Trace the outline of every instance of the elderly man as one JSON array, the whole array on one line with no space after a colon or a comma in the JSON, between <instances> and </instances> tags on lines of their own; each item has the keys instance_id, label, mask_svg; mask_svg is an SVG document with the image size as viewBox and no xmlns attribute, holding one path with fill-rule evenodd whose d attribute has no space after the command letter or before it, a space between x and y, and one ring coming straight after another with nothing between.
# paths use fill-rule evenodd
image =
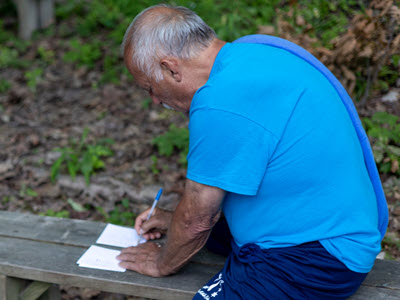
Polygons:
<instances>
[{"instance_id":1,"label":"elderly man","mask_svg":"<svg viewBox=\"0 0 400 300\"><path fill-rule=\"evenodd\" d=\"M294 54L276 47L247 43L230 44L218 39L213 30L194 13L186 8L160 5L148 8L138 15L126 31L123 44L125 63L139 86L148 91L153 101L189 115L190 144L186 185L183 196L173 214L159 209L147 222L148 209L137 217L135 228L148 239L156 239L166 232L167 240L163 248L153 242L125 249L119 257L121 266L151 276L164 276L177 272L206 243L211 231L223 212L232 235L232 248L223 270L213 278L196 294L195 299L345 299L355 292L371 268L380 249L381 234L378 229L378 213L376 197L364 161L361 147L354 128L337 93L328 80L317 70Z\"/></svg>"}]
</instances>

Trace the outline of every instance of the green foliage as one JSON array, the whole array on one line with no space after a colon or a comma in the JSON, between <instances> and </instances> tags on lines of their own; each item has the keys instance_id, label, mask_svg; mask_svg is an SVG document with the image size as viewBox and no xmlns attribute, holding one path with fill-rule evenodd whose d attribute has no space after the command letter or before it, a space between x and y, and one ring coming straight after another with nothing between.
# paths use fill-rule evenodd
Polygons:
<instances>
[{"instance_id":1,"label":"green foliage","mask_svg":"<svg viewBox=\"0 0 400 300\"><path fill-rule=\"evenodd\" d=\"M28 42L18 39L14 36L16 35L11 32L3 29L3 22L4 21L0 20L0 68L14 67L17 68L25 68L30 64L19 56L21 53L26 51L28 44ZM7 43L7 46L2 44Z\"/></svg>"},{"instance_id":2,"label":"green foliage","mask_svg":"<svg viewBox=\"0 0 400 300\"><path fill-rule=\"evenodd\" d=\"M53 149L56 151L61 153L60 157L53 163L51 170L51 179L54 183L59 173L60 169L65 166L70 176L74 179L78 173L83 175L88 186L89 184L91 175L95 173L96 171L105 167L105 164L102 158L114 155L108 146L114 142L109 139L103 139L94 144L87 144L86 140L89 130L85 128L79 143L73 141L69 147L59 148Z\"/></svg>"},{"instance_id":3,"label":"green foliage","mask_svg":"<svg viewBox=\"0 0 400 300\"><path fill-rule=\"evenodd\" d=\"M96 208L99 213L102 214L106 222L117 225L132 226L134 226L136 216L135 214L131 212L129 205L130 203L129 199L125 198L123 199L122 199L121 203L116 204L115 208L109 213L106 213L102 207L98 207Z\"/></svg>"},{"instance_id":4,"label":"green foliage","mask_svg":"<svg viewBox=\"0 0 400 300\"><path fill-rule=\"evenodd\" d=\"M39 46L38 48L38 52L39 56L42 60L43 61L47 64L51 64L54 62L55 58L55 54L53 50L46 50L43 46Z\"/></svg>"},{"instance_id":5,"label":"green foliage","mask_svg":"<svg viewBox=\"0 0 400 300\"><path fill-rule=\"evenodd\" d=\"M106 82L111 83L118 85L120 82L120 76L124 67L120 61L119 61L117 56L113 56L107 56L104 58L103 65L103 72L102 76L100 80L101 84Z\"/></svg>"},{"instance_id":6,"label":"green foliage","mask_svg":"<svg viewBox=\"0 0 400 300\"><path fill-rule=\"evenodd\" d=\"M151 170L154 175L156 175L160 173L160 171L157 166L158 160L157 156L153 155L151 157L152 162L151 169Z\"/></svg>"},{"instance_id":7,"label":"green foliage","mask_svg":"<svg viewBox=\"0 0 400 300\"><path fill-rule=\"evenodd\" d=\"M67 1L63 1L62 5L56 5L55 11L55 15L57 20L67 19L68 18L72 15L78 16L82 16L84 13L84 1L78 0L69 0Z\"/></svg>"},{"instance_id":8,"label":"green foliage","mask_svg":"<svg viewBox=\"0 0 400 300\"><path fill-rule=\"evenodd\" d=\"M25 79L27 80L27 84L30 89L34 92L36 91L37 84L42 80L43 70L44 69L38 68L28 71L26 71L24 75L25 75Z\"/></svg>"},{"instance_id":9,"label":"green foliage","mask_svg":"<svg viewBox=\"0 0 400 300\"><path fill-rule=\"evenodd\" d=\"M152 102L151 98L145 98L144 100L143 98L141 105L143 109L149 109L150 105Z\"/></svg>"},{"instance_id":10,"label":"green foliage","mask_svg":"<svg viewBox=\"0 0 400 300\"><path fill-rule=\"evenodd\" d=\"M393 55L391 58L390 63L387 65L383 65L379 72L378 77L378 79L374 87L376 89L386 91L388 90L390 86L395 86L396 82L399 77L398 67L399 65L400 55Z\"/></svg>"},{"instance_id":11,"label":"green foliage","mask_svg":"<svg viewBox=\"0 0 400 300\"><path fill-rule=\"evenodd\" d=\"M65 218L69 218L70 216L70 215L69 211L65 210L62 210L57 212L51 209L49 209L44 213L39 213L39 215L52 217Z\"/></svg>"},{"instance_id":12,"label":"green foliage","mask_svg":"<svg viewBox=\"0 0 400 300\"><path fill-rule=\"evenodd\" d=\"M8 91L11 86L11 85L8 81L4 79L0 79L0 93L4 93Z\"/></svg>"},{"instance_id":13,"label":"green foliage","mask_svg":"<svg viewBox=\"0 0 400 300\"><path fill-rule=\"evenodd\" d=\"M29 197L37 197L38 195L38 193L29 187L25 185L27 184L22 184L21 188L19 192L19 196L22 198Z\"/></svg>"},{"instance_id":14,"label":"green foliage","mask_svg":"<svg viewBox=\"0 0 400 300\"><path fill-rule=\"evenodd\" d=\"M77 63L79 67L80 66L86 66L90 68L93 68L96 61L101 57L102 53L100 47L100 43L97 41L90 44L85 43L81 43L78 39L74 39L69 42L69 46L71 50L67 52L64 56L64 61L67 62Z\"/></svg>"},{"instance_id":15,"label":"green foliage","mask_svg":"<svg viewBox=\"0 0 400 300\"><path fill-rule=\"evenodd\" d=\"M187 163L186 157L188 153L189 149L189 130L186 128L178 128L173 124L171 124L168 131L164 134L157 137L153 139L152 143L156 146L160 155L163 155L168 157L171 156L175 149L179 151L180 154L179 163L183 164Z\"/></svg>"},{"instance_id":16,"label":"green foliage","mask_svg":"<svg viewBox=\"0 0 400 300\"><path fill-rule=\"evenodd\" d=\"M18 58L18 54L17 50L11 48L5 47L0 46L0 68L5 67L19 67Z\"/></svg>"},{"instance_id":17,"label":"green foliage","mask_svg":"<svg viewBox=\"0 0 400 300\"><path fill-rule=\"evenodd\" d=\"M372 149L374 154L375 160L378 165L380 172L387 173L395 173L400 176L399 164L400 162L400 126L399 117L385 112L377 112L370 118L363 118L363 124L369 137L372 139Z\"/></svg>"},{"instance_id":18,"label":"green foliage","mask_svg":"<svg viewBox=\"0 0 400 300\"><path fill-rule=\"evenodd\" d=\"M3 22L4 21L0 20L0 44L5 42L11 39L12 39L13 35L9 32L3 29Z\"/></svg>"},{"instance_id":19,"label":"green foliage","mask_svg":"<svg viewBox=\"0 0 400 300\"><path fill-rule=\"evenodd\" d=\"M82 204L76 202L70 198L67 199L68 204L70 204L70 205L74 211L80 212L84 212L88 210L87 209L81 205Z\"/></svg>"},{"instance_id":20,"label":"green foliage","mask_svg":"<svg viewBox=\"0 0 400 300\"><path fill-rule=\"evenodd\" d=\"M302 16L306 22L308 24L312 25L311 36L317 37L322 43L322 45L330 47L331 45L329 42L347 29L348 17L352 15L356 11L362 10L365 8L365 4L361 1L351 0L345 0L325 1L317 0L300 0L295 8L294 18L291 23L295 26L304 29L303 26L295 23L296 16Z\"/></svg>"}]
</instances>

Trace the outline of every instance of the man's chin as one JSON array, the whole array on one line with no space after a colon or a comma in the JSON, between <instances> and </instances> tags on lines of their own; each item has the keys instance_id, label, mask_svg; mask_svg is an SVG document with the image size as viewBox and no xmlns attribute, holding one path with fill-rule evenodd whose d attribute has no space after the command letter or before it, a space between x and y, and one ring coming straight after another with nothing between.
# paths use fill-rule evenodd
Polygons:
<instances>
[{"instance_id":1,"label":"man's chin","mask_svg":"<svg viewBox=\"0 0 400 300\"><path fill-rule=\"evenodd\" d=\"M164 103L161 104L165 107L164 108L178 112L184 113L183 114L187 117L189 117L189 112L187 111L179 110L172 107Z\"/></svg>"},{"instance_id":2,"label":"man's chin","mask_svg":"<svg viewBox=\"0 0 400 300\"><path fill-rule=\"evenodd\" d=\"M163 106L167 109L168 109L172 110L177 111L177 110L170 106L164 103L162 103Z\"/></svg>"}]
</instances>

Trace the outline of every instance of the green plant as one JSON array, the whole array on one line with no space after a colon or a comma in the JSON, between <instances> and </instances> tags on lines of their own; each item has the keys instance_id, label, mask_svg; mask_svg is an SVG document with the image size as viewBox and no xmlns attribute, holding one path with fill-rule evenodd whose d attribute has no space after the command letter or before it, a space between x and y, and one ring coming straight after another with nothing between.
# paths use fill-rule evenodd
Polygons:
<instances>
[{"instance_id":1,"label":"green plant","mask_svg":"<svg viewBox=\"0 0 400 300\"><path fill-rule=\"evenodd\" d=\"M102 207L98 207L96 208L99 213L103 216L106 222L111 223L117 225L134 226L136 215L132 213L130 208L129 207L130 202L128 198L123 198L121 202L122 203L117 203L115 207L109 214L105 212L103 208Z\"/></svg>"},{"instance_id":2,"label":"green plant","mask_svg":"<svg viewBox=\"0 0 400 300\"><path fill-rule=\"evenodd\" d=\"M103 72L102 76L100 80L101 83L108 83L106 82L112 83L118 85L120 82L120 75L122 72L123 66L120 61L119 61L117 56L107 56L104 58L103 65Z\"/></svg>"},{"instance_id":3,"label":"green plant","mask_svg":"<svg viewBox=\"0 0 400 300\"><path fill-rule=\"evenodd\" d=\"M29 187L25 185L27 184L22 184L21 188L19 192L19 196L22 198L27 197L25 196L33 197L37 197L38 195L38 193Z\"/></svg>"},{"instance_id":4,"label":"green plant","mask_svg":"<svg viewBox=\"0 0 400 300\"><path fill-rule=\"evenodd\" d=\"M79 143L73 141L69 147L59 148L53 150L61 153L60 157L54 162L51 168L51 178L52 182L55 182L61 168L65 166L70 176L75 179L76 175L80 173L84 176L86 184L89 185L91 176L93 174L98 170L104 168L105 164L102 158L113 155L113 153L108 146L114 142L110 139L103 139L94 144L87 144L86 140L90 129L85 128L80 139Z\"/></svg>"},{"instance_id":5,"label":"green plant","mask_svg":"<svg viewBox=\"0 0 400 300\"><path fill-rule=\"evenodd\" d=\"M18 51L14 49L2 46L0 46L0 68L5 67L17 67L18 65Z\"/></svg>"},{"instance_id":6,"label":"green plant","mask_svg":"<svg viewBox=\"0 0 400 300\"><path fill-rule=\"evenodd\" d=\"M170 157L176 148L179 152L180 156L179 163L183 164L187 163L186 157L188 153L189 149L189 130L186 128L178 128L173 124L171 124L168 131L164 134L157 137L152 140L152 142L157 148L160 155Z\"/></svg>"},{"instance_id":7,"label":"green plant","mask_svg":"<svg viewBox=\"0 0 400 300\"><path fill-rule=\"evenodd\" d=\"M51 64L54 62L55 58L55 54L53 50L46 50L43 46L39 46L38 49L38 53L40 58L47 64Z\"/></svg>"},{"instance_id":8,"label":"green plant","mask_svg":"<svg viewBox=\"0 0 400 300\"><path fill-rule=\"evenodd\" d=\"M158 160L157 156L153 155L151 157L152 162L151 169L152 173L155 175L159 174L160 172L157 166Z\"/></svg>"},{"instance_id":9,"label":"green plant","mask_svg":"<svg viewBox=\"0 0 400 300\"><path fill-rule=\"evenodd\" d=\"M15 200L14 196L10 196L6 195L8 196L3 196L2 199L1 203L4 204L6 204L10 202Z\"/></svg>"},{"instance_id":10,"label":"green plant","mask_svg":"<svg viewBox=\"0 0 400 300\"><path fill-rule=\"evenodd\" d=\"M69 203L70 205L74 211L80 212L84 212L87 211L87 208L86 208L79 203L75 201L70 198L68 198L67 201L68 205Z\"/></svg>"},{"instance_id":11,"label":"green plant","mask_svg":"<svg viewBox=\"0 0 400 300\"><path fill-rule=\"evenodd\" d=\"M372 139L372 149L374 154L375 160L378 165L380 172L387 173L394 173L400 176L400 170L399 166L400 162L400 126L399 117L385 112L377 112L370 118L363 118L363 124L369 137Z\"/></svg>"},{"instance_id":12,"label":"green plant","mask_svg":"<svg viewBox=\"0 0 400 300\"><path fill-rule=\"evenodd\" d=\"M62 210L57 212L51 209L49 209L44 213L39 213L39 215L46 216L62 218L69 218L70 216L70 215L69 211L65 210Z\"/></svg>"},{"instance_id":13,"label":"green plant","mask_svg":"<svg viewBox=\"0 0 400 300\"><path fill-rule=\"evenodd\" d=\"M3 20L0 20L0 43L6 42L7 41L13 37L13 35L9 32L3 29Z\"/></svg>"},{"instance_id":14,"label":"green plant","mask_svg":"<svg viewBox=\"0 0 400 300\"><path fill-rule=\"evenodd\" d=\"M8 81L4 79L0 79L0 93L4 93L8 91L11 86L11 85Z\"/></svg>"},{"instance_id":15,"label":"green plant","mask_svg":"<svg viewBox=\"0 0 400 300\"><path fill-rule=\"evenodd\" d=\"M141 105L143 109L149 109L150 105L152 102L151 98L146 98L143 100L142 101Z\"/></svg>"},{"instance_id":16,"label":"green plant","mask_svg":"<svg viewBox=\"0 0 400 300\"><path fill-rule=\"evenodd\" d=\"M78 39L74 39L69 42L69 47L71 50L66 53L63 58L65 62L69 62L76 63L80 66L86 66L90 68L93 68L96 61L101 57L102 53L100 47L100 42L93 42L90 44L85 44L81 43Z\"/></svg>"},{"instance_id":17,"label":"green plant","mask_svg":"<svg viewBox=\"0 0 400 300\"><path fill-rule=\"evenodd\" d=\"M24 75L25 75L25 79L27 80L27 84L30 89L34 92L36 91L37 84L42 80L43 70L44 69L38 68L35 69L30 71L26 71Z\"/></svg>"}]
</instances>

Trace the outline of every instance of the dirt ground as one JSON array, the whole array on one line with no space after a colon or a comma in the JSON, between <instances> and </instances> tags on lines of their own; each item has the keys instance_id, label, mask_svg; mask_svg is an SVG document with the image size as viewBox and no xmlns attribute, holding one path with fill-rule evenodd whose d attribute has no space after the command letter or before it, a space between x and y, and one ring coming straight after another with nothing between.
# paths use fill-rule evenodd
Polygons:
<instances>
[{"instance_id":1,"label":"dirt ground","mask_svg":"<svg viewBox=\"0 0 400 300\"><path fill-rule=\"evenodd\" d=\"M0 69L0 79L7 79L11 84L10 90L4 94L0 94L0 103L2 107L0 114L0 209L4 210L34 213L46 213L49 209L55 212L68 211L71 218L105 221L98 208L102 208L109 213L125 198L129 200L129 209L136 214L148 206L158 187L164 187L164 207L172 209L176 204L182 191L185 177L185 170L178 162L178 152L167 159L158 155L152 139L167 131L170 124L175 124L179 127L186 126L189 120L181 114L148 104L147 96L135 87L132 80L121 74L121 85L96 85L102 73L99 69L89 70L84 67L79 68L65 63L60 59L63 51L62 44L59 39L43 37L32 44L25 57L34 56L34 49L41 45L52 48L55 52L56 59L54 63L44 68L43 80L39 83L35 93L28 88L22 71L10 68ZM50 180L50 169L59 154L52 149L69 145L72 139L79 139L85 127L89 128L88 143L104 138L112 138L115 142L111 147L115 155L105 159L106 168L92 176L91 186L86 186L82 177L78 176L74 181L64 172L54 184ZM400 179L382 175L390 210L390 222L388 234L394 242L399 242L400 220ZM125 299L120 295L115 295L82 289L66 288L63 293L64 299ZM400 115L400 102L383 103L380 96L376 96L367 106L359 109L360 116L368 116L379 110L383 110ZM400 251L396 245L388 245L383 249L392 259L400 260ZM68 202L68 198L86 207L85 211L76 211ZM156 166L152 158L155 154L158 158ZM158 173L154 171L154 166L158 169Z\"/></svg>"}]
</instances>

